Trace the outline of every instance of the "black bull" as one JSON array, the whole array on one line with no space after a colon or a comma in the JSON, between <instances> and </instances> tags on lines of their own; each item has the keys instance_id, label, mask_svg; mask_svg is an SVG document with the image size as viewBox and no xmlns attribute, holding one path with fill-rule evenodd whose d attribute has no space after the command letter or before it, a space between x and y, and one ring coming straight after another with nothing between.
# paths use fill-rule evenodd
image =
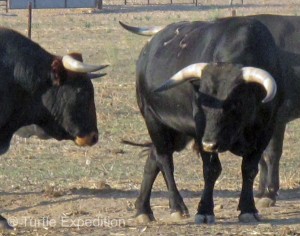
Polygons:
<instances>
[{"instance_id":1,"label":"black bull","mask_svg":"<svg viewBox=\"0 0 300 236\"><path fill-rule=\"evenodd\" d=\"M288 122L300 117L300 45L299 41L300 35L300 17L296 16L263 15L255 15L253 16L246 16L246 18L256 19L263 23L270 31L274 39L276 44L279 48L280 57L285 61L288 66L290 71L289 80L286 87L286 94L284 102L279 111L275 130L271 140L264 153L260 163L260 173L259 186L257 196L258 198L257 203L261 206L270 206L275 204L279 188L279 162L282 154L284 134L286 126Z\"/></svg>"},{"instance_id":2,"label":"black bull","mask_svg":"<svg viewBox=\"0 0 300 236\"><path fill-rule=\"evenodd\" d=\"M194 139L198 145L203 162L204 190L198 208L196 219L196 223L214 223L213 198L214 184L221 172L221 166L218 156L218 152L230 151L243 157L242 164L242 189L239 204L240 220L246 222L259 220L253 197L253 182L258 170L258 163L263 152L270 140L275 126L277 111L283 101L284 81L287 76L288 71L280 58L279 53L271 34L265 26L257 20L242 18L229 18L218 20L214 22L181 22L170 25L162 29L147 43L141 52L137 64L137 98L139 107L144 118L153 144L144 169L144 176L139 197L136 202L138 220L147 221L154 219L150 204L151 189L157 175L161 171L168 187L171 212L177 217L184 217L188 215L188 211L178 190L174 179L173 152L182 150L190 139ZM135 29L121 24L130 31Z\"/></svg>"},{"instance_id":3,"label":"black bull","mask_svg":"<svg viewBox=\"0 0 300 236\"><path fill-rule=\"evenodd\" d=\"M9 148L11 139L15 131L24 125L36 124L49 134L50 136L59 140L73 140L78 146L93 146L98 140L97 120L94 99L94 91L91 79L101 76L105 74L90 74L107 66L99 66L89 65L82 62L82 58L80 54L74 53L61 57L50 54L38 45L22 35L12 30L5 28L0 28L0 140L0 154L5 153ZM6 220L0 214L0 228L8 226Z\"/></svg>"},{"instance_id":4,"label":"black bull","mask_svg":"<svg viewBox=\"0 0 300 236\"><path fill-rule=\"evenodd\" d=\"M296 16L261 15L249 16L249 18L253 18L258 20L267 26L273 37L277 46L279 47L279 52L282 59L288 66L289 73L288 80L286 84L286 89L284 102L279 111L275 130L269 144L266 149L260 162L260 172L259 187L257 197L259 197L258 203L262 206L270 206L275 204L279 188L279 163L282 153L284 134L287 123L295 119L300 117L300 36L300 17Z\"/></svg>"}]
</instances>

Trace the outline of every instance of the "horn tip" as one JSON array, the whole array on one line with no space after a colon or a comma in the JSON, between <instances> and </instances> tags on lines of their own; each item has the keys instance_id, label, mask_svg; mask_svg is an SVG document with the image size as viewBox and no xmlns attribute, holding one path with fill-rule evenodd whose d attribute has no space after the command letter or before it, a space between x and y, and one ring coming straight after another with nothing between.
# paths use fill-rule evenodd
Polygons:
<instances>
[{"instance_id":1,"label":"horn tip","mask_svg":"<svg viewBox=\"0 0 300 236\"><path fill-rule=\"evenodd\" d=\"M154 93L159 93L169 89L173 87L174 87L173 81L167 80L169 81L167 81L159 87L153 90Z\"/></svg>"},{"instance_id":2,"label":"horn tip","mask_svg":"<svg viewBox=\"0 0 300 236\"><path fill-rule=\"evenodd\" d=\"M159 93L163 91L164 90L163 86L160 87L153 90L153 93Z\"/></svg>"}]
</instances>

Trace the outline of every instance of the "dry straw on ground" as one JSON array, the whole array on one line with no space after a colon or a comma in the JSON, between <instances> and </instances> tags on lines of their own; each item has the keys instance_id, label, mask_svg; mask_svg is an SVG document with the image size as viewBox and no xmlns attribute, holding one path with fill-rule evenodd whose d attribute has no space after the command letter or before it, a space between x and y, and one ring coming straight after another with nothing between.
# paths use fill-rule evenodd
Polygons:
<instances>
[{"instance_id":1,"label":"dry straw on ground","mask_svg":"<svg viewBox=\"0 0 300 236\"><path fill-rule=\"evenodd\" d=\"M118 24L119 20L135 25L163 25L182 20L207 20L230 15L231 10L227 0L202 1L198 7L188 4L141 6L123 6L121 2L104 1L103 11L88 11L91 9L81 9L33 10L33 18L32 39L53 53L62 55L69 51L78 51L83 53L84 60L90 63L111 63L106 78L94 82L95 89L100 140L96 146L91 148L77 148L73 143L66 141L59 142L54 140L43 141L32 138L27 140L15 137L9 152L1 157L0 168L0 190L1 213L10 219L17 219L18 231L3 235L156 235L300 235L300 177L299 143L300 129L299 122L293 122L288 125L281 167L281 190L277 206L267 209L261 209L264 221L258 224L250 225L239 224L237 220L237 203L241 187L240 158L227 154L221 156L223 171L216 185L215 195L217 224L213 226L197 226L193 224L193 219L203 186L201 162L190 149L175 155L175 173L178 184L192 217L181 222L170 222L167 194L163 178L159 177L155 183L152 204L157 221L147 226L137 225L133 218L133 203L138 194L145 158L138 157L141 149L120 144L123 137L141 142L149 140L145 126L136 104L135 95L135 62L143 45L147 39L125 32ZM298 0L244 0L244 6L234 2L237 15L265 13L298 15L300 4ZM7 26L26 34L27 24L27 10L11 10L8 14L0 13L1 26ZM75 220L108 219L110 224L93 226L85 225L78 227L71 225L62 225L62 219ZM56 223L52 226L46 225L51 221ZM111 225L117 221L121 225ZM29 225L30 221L37 224Z\"/></svg>"}]
</instances>

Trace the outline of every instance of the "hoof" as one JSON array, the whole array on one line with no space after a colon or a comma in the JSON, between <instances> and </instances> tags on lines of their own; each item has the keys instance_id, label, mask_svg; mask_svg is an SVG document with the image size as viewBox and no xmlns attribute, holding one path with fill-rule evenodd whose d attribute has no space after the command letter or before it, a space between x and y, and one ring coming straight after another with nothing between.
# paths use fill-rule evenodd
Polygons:
<instances>
[{"instance_id":1,"label":"hoof","mask_svg":"<svg viewBox=\"0 0 300 236\"><path fill-rule=\"evenodd\" d=\"M265 198L260 198L256 199L256 203L255 205L259 208L268 208L274 206L275 206L276 200L270 198L264 197Z\"/></svg>"},{"instance_id":2,"label":"hoof","mask_svg":"<svg viewBox=\"0 0 300 236\"><path fill-rule=\"evenodd\" d=\"M214 224L215 222L215 216L213 215L206 215L196 214L195 217L195 224Z\"/></svg>"},{"instance_id":3,"label":"hoof","mask_svg":"<svg viewBox=\"0 0 300 236\"><path fill-rule=\"evenodd\" d=\"M2 217L3 219L0 220L0 231L10 230L14 230L14 227L11 226L6 219Z\"/></svg>"},{"instance_id":4,"label":"hoof","mask_svg":"<svg viewBox=\"0 0 300 236\"><path fill-rule=\"evenodd\" d=\"M183 213L176 211L178 212L175 212L171 213L171 219L178 221L188 218L189 218L189 213Z\"/></svg>"},{"instance_id":5,"label":"hoof","mask_svg":"<svg viewBox=\"0 0 300 236\"><path fill-rule=\"evenodd\" d=\"M240 214L239 217L239 221L243 223L254 223L262 220L261 219L261 218L258 213L243 213L245 214Z\"/></svg>"},{"instance_id":6,"label":"hoof","mask_svg":"<svg viewBox=\"0 0 300 236\"><path fill-rule=\"evenodd\" d=\"M136 219L139 224L147 224L151 222L151 221L155 221L155 219L153 215L141 214L137 216Z\"/></svg>"}]
</instances>

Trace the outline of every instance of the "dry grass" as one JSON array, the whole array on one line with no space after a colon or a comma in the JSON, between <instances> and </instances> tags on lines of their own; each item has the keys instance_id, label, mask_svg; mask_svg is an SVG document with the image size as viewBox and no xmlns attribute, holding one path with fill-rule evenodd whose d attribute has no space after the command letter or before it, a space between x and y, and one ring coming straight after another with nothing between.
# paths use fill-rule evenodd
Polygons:
<instances>
[{"instance_id":1,"label":"dry grass","mask_svg":"<svg viewBox=\"0 0 300 236\"><path fill-rule=\"evenodd\" d=\"M94 81L99 129L101 136L99 144L92 148L80 148L67 141L58 142L54 140L42 141L32 138L27 140L15 137L9 152L1 157L0 168L0 191L1 213L9 218L16 217L19 221L23 216L39 219L44 217L58 221L64 216L87 219L99 216L126 220L126 227L59 227L25 227L21 223L17 235L145 235L149 234L164 235L218 235L250 235L254 234L287 235L300 234L300 204L296 196L300 196L299 190L300 182L299 170L300 164L298 159L300 128L299 122L293 122L289 124L286 136L284 152L281 164L281 181L282 193L277 207L261 210L266 220L260 225L241 225L237 223L237 200L241 187L240 158L228 154L220 156L224 170L216 185L216 204L219 208L216 212L218 224L214 226L193 226L193 217L177 224L169 223L168 204L165 185L160 175L155 184L152 205L159 222L146 226L139 226L131 219L134 213L132 205L138 193L145 159L138 156L141 149L120 144L120 140L125 138L140 142L148 141L147 131L138 110L135 99L135 62L143 45L148 38L136 36L122 30L118 23L119 20L135 25L163 25L182 20L207 20L230 15L231 11L227 1L220 0L202 1L200 6L187 5L121 6L122 2L104 1L104 8L101 12L82 9L33 10L33 18L32 39L40 44L50 52L62 55L69 51L81 51L86 62L97 64L102 63L110 63L107 76L100 81ZM193 216L203 187L201 162L191 150L187 150L175 156L175 173L178 185ZM285 2L277 0L245 0L245 6L236 5L238 15L266 13L298 15L299 0L289 0ZM14 10L0 16L1 25L13 28L26 34L27 12L23 10Z\"/></svg>"}]
</instances>

